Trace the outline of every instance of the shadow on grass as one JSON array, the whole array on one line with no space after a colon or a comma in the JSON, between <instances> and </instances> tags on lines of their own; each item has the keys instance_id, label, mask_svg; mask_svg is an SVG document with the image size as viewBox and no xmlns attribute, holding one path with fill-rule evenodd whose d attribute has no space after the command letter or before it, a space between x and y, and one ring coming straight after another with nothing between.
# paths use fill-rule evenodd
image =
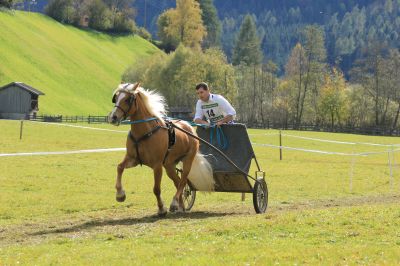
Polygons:
<instances>
[{"instance_id":1,"label":"shadow on grass","mask_svg":"<svg viewBox=\"0 0 400 266\"><path fill-rule=\"evenodd\" d=\"M141 217L137 217L117 219L108 219L100 220L98 219L87 221L83 223L74 225L67 227L51 229L47 230L43 230L31 233L28 235L35 236L54 234L60 234L65 233L78 232L88 230L95 228L109 226L126 226L138 224L147 224L154 223L159 221L168 220L175 220L177 221L182 220L204 219L208 218L230 216L237 215L237 213L221 213L203 212L199 212L179 213L169 213L164 217L160 217L157 215L150 215Z\"/></svg>"}]
</instances>

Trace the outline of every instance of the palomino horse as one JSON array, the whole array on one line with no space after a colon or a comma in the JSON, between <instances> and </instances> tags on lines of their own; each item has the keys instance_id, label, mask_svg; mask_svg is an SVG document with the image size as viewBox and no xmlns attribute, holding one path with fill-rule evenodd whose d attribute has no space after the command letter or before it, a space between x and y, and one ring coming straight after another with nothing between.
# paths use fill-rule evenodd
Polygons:
<instances>
[{"instance_id":1,"label":"palomino horse","mask_svg":"<svg viewBox=\"0 0 400 266\"><path fill-rule=\"evenodd\" d=\"M162 200L160 187L163 169L164 167L169 177L173 181L177 191L170 206L170 211L184 211L185 207L182 198L183 191L188 179L197 188L203 190L210 191L214 189L214 184L212 170L210 165L207 161L199 152L199 141L178 130L173 131L164 120L166 109L164 97L153 91L146 90L139 87L139 83L133 84L120 84L113 94L113 102L115 106L109 117L110 124L119 125L122 120L130 119L131 128L126 141L126 153L124 158L117 168L116 191L116 199L120 202L124 201L126 197L121 181L124 169L136 166L142 164L152 168L154 173L154 186L153 191L157 199L158 209L158 215L165 215L167 211ZM188 123L181 121L175 121L174 126L179 127L194 134L194 130ZM176 171L176 164L181 161L183 165L181 177L179 177ZM174 134L169 133L175 133L175 142L171 139Z\"/></svg>"}]
</instances>

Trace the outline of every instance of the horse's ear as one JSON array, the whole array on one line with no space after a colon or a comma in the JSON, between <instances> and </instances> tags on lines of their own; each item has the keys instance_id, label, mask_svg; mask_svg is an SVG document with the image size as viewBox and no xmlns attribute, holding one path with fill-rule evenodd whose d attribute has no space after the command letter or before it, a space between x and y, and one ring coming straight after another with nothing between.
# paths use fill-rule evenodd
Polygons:
<instances>
[{"instance_id":1,"label":"horse's ear","mask_svg":"<svg viewBox=\"0 0 400 266\"><path fill-rule=\"evenodd\" d=\"M134 91L140 86L140 82L136 82L138 83L135 83L134 87L131 89Z\"/></svg>"}]
</instances>

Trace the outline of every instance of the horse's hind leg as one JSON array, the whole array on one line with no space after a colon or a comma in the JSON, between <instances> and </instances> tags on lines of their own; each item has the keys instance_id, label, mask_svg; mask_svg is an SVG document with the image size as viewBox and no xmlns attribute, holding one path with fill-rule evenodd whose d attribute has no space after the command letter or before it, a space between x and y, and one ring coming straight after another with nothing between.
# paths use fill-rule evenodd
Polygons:
<instances>
[{"instance_id":1,"label":"horse's hind leg","mask_svg":"<svg viewBox=\"0 0 400 266\"><path fill-rule=\"evenodd\" d=\"M177 189L178 189L180 181L180 178L176 171L176 165L174 162L173 164L169 164L164 166L166 170L168 177L173 181L176 188ZM184 210L184 205L182 195L181 196L179 199L179 205L183 207ZM173 209L172 211L174 211Z\"/></svg>"},{"instance_id":2,"label":"horse's hind leg","mask_svg":"<svg viewBox=\"0 0 400 266\"><path fill-rule=\"evenodd\" d=\"M126 197L125 191L123 190L122 183L122 175L124 171L125 168L127 168L131 167L135 165L133 160L126 155L124 159L117 167L117 174L116 183L115 187L117 191L116 194L116 199L118 202L122 202L125 201Z\"/></svg>"},{"instance_id":3,"label":"horse's hind leg","mask_svg":"<svg viewBox=\"0 0 400 266\"><path fill-rule=\"evenodd\" d=\"M170 206L170 211L184 211L184 206L182 198L183 191L185 186L186 186L188 177L194 158L194 156L187 156L182 160L183 166L182 173L180 181L177 188L177 191L174 197Z\"/></svg>"},{"instance_id":4,"label":"horse's hind leg","mask_svg":"<svg viewBox=\"0 0 400 266\"><path fill-rule=\"evenodd\" d=\"M160 216L164 216L167 214L167 210L164 206L163 199L162 201L161 194L161 187L162 171L162 167L161 165L154 168L153 167L154 175L154 186L153 191L157 199L158 209L158 215Z\"/></svg>"}]
</instances>

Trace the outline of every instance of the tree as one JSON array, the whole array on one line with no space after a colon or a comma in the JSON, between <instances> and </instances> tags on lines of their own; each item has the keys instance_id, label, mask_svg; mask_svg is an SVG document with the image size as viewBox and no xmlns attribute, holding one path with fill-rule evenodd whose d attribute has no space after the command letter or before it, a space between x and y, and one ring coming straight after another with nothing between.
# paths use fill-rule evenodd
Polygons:
<instances>
[{"instance_id":1,"label":"tree","mask_svg":"<svg viewBox=\"0 0 400 266\"><path fill-rule=\"evenodd\" d=\"M157 35L161 41L164 49L168 52L175 50L178 46L180 41L178 37L179 36L169 34L168 28L172 23L174 9L169 9L164 12L159 16L157 21L158 29Z\"/></svg>"},{"instance_id":2,"label":"tree","mask_svg":"<svg viewBox=\"0 0 400 266\"><path fill-rule=\"evenodd\" d=\"M386 116L390 101L390 91L385 84L386 63L384 57L384 55L386 48L385 44L373 42L365 49L365 57L356 61L354 66L351 71L352 80L362 85L371 98L372 96L374 103L374 114L375 126L380 126L385 124L386 120Z\"/></svg>"},{"instance_id":3,"label":"tree","mask_svg":"<svg viewBox=\"0 0 400 266\"><path fill-rule=\"evenodd\" d=\"M102 0L92 0L88 7L89 13L90 11L89 27L95 29L104 31L109 29L112 27L111 16L109 9L107 7Z\"/></svg>"},{"instance_id":4,"label":"tree","mask_svg":"<svg viewBox=\"0 0 400 266\"><path fill-rule=\"evenodd\" d=\"M391 49L389 52L389 58L386 60L387 78L388 89L390 90L391 99L397 104L397 109L394 120L392 125L391 130L394 130L397 126L398 121L400 112L400 92L399 88L400 80L400 54L399 50L395 49Z\"/></svg>"},{"instance_id":5,"label":"tree","mask_svg":"<svg viewBox=\"0 0 400 266\"><path fill-rule=\"evenodd\" d=\"M324 120L330 120L330 124L332 131L334 127L336 122L340 125L345 118L347 113L347 109L346 92L345 93L346 85L345 80L342 72L335 68L333 68L331 73L326 75L324 84L321 90L321 94L319 100L319 108L321 111L321 115Z\"/></svg>"},{"instance_id":6,"label":"tree","mask_svg":"<svg viewBox=\"0 0 400 266\"><path fill-rule=\"evenodd\" d=\"M132 6L134 0L104 0L104 2L107 6L110 11L111 17L111 28L116 32L133 32L136 27L133 19L135 14L135 10Z\"/></svg>"},{"instance_id":7,"label":"tree","mask_svg":"<svg viewBox=\"0 0 400 266\"><path fill-rule=\"evenodd\" d=\"M227 59L221 50L213 48L206 50L204 53L200 50L194 50L181 45L174 52L167 55L162 53L154 55L144 62L137 62L124 74L124 80L134 82L138 80L142 81L144 86L161 91L166 98L169 106L176 106L194 108L196 100L195 85L200 81L206 81L215 93L221 93L232 102L236 97L234 68L228 64Z\"/></svg>"},{"instance_id":8,"label":"tree","mask_svg":"<svg viewBox=\"0 0 400 266\"><path fill-rule=\"evenodd\" d=\"M317 105L320 85L322 84L324 75L325 67L326 51L324 45L324 39L322 30L316 26L307 26L303 32L303 46L299 43L294 47L286 65L286 77L293 80L296 85L296 94L294 120L295 126L297 129L301 125L304 112L306 99L309 98L309 103L314 110L314 117L318 118L318 107Z\"/></svg>"},{"instance_id":9,"label":"tree","mask_svg":"<svg viewBox=\"0 0 400 266\"><path fill-rule=\"evenodd\" d=\"M77 26L81 26L80 24L83 17L84 19L85 15L88 15L89 13L88 7L91 0L72 0L71 3L71 4L73 11L73 16L72 21L73 19L73 24Z\"/></svg>"},{"instance_id":10,"label":"tree","mask_svg":"<svg viewBox=\"0 0 400 266\"><path fill-rule=\"evenodd\" d=\"M170 44L177 40L184 45L193 49L199 50L201 46L200 45L207 33L202 21L199 3L194 0L176 0L176 9L169 9L159 16L159 26L163 26L159 31L159 36L163 44L170 43Z\"/></svg>"},{"instance_id":11,"label":"tree","mask_svg":"<svg viewBox=\"0 0 400 266\"><path fill-rule=\"evenodd\" d=\"M272 111L271 120L275 123L277 123L286 129L291 119L291 115L295 110L293 107L293 97L295 93L294 87L291 80L282 80L278 85L274 92Z\"/></svg>"},{"instance_id":12,"label":"tree","mask_svg":"<svg viewBox=\"0 0 400 266\"><path fill-rule=\"evenodd\" d=\"M263 61L263 56L260 45L260 41L257 35L255 23L251 15L246 15L239 30L239 34L234 47L232 61L233 65L246 64L244 65L251 66L258 65Z\"/></svg>"},{"instance_id":13,"label":"tree","mask_svg":"<svg viewBox=\"0 0 400 266\"><path fill-rule=\"evenodd\" d=\"M72 0L51 0L48 4L45 9L46 14L58 21L64 23L70 24L73 23L74 19L74 12L72 4Z\"/></svg>"},{"instance_id":14,"label":"tree","mask_svg":"<svg viewBox=\"0 0 400 266\"><path fill-rule=\"evenodd\" d=\"M207 34L203 42L203 48L207 49L211 47L220 46L221 30L221 23L218 17L217 10L214 5L213 0L196 0L199 2L202 13L202 19L203 23L206 28Z\"/></svg>"},{"instance_id":15,"label":"tree","mask_svg":"<svg viewBox=\"0 0 400 266\"><path fill-rule=\"evenodd\" d=\"M0 0L0 7L4 7L10 9L17 3L21 1L22 0Z\"/></svg>"}]
</instances>

